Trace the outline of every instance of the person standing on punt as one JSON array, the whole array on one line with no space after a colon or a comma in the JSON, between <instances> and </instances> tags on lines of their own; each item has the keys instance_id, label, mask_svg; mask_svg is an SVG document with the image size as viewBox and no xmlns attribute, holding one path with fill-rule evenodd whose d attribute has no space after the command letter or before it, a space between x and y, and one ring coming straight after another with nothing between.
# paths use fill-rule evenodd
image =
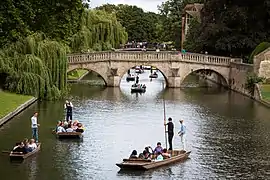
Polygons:
<instances>
[{"instance_id":1,"label":"person standing on punt","mask_svg":"<svg viewBox=\"0 0 270 180\"><path fill-rule=\"evenodd\" d=\"M172 119L170 116L168 119L169 122L166 124L164 124L168 126L167 130L168 136L169 147L169 150L173 150L172 143L173 138L174 134L174 125L172 121Z\"/></svg>"},{"instance_id":2,"label":"person standing on punt","mask_svg":"<svg viewBox=\"0 0 270 180\"><path fill-rule=\"evenodd\" d=\"M137 74L136 79L136 84L140 83L139 82L139 76Z\"/></svg>"},{"instance_id":3,"label":"person standing on punt","mask_svg":"<svg viewBox=\"0 0 270 180\"><path fill-rule=\"evenodd\" d=\"M35 112L31 119L32 134L33 140L34 138L37 144L38 142L38 126L40 126L37 121L37 118L38 114L39 113Z\"/></svg>"},{"instance_id":4,"label":"person standing on punt","mask_svg":"<svg viewBox=\"0 0 270 180\"><path fill-rule=\"evenodd\" d=\"M73 104L67 100L66 101L66 102L64 106L64 107L66 110L66 121L72 120L72 114Z\"/></svg>"},{"instance_id":5,"label":"person standing on punt","mask_svg":"<svg viewBox=\"0 0 270 180\"><path fill-rule=\"evenodd\" d=\"M186 126L184 125L183 120L179 120L180 124L180 131L178 133L181 139L181 141L183 149L184 151L186 149L185 145L186 135Z\"/></svg>"}]
</instances>

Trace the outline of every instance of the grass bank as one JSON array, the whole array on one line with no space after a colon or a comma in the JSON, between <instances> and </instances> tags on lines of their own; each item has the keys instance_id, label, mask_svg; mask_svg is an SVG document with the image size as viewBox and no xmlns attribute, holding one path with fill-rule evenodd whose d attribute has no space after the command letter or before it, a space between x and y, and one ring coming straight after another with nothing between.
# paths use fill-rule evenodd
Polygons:
<instances>
[{"instance_id":1,"label":"grass bank","mask_svg":"<svg viewBox=\"0 0 270 180\"><path fill-rule=\"evenodd\" d=\"M264 101L270 102L270 84L262 84L261 87L261 94Z\"/></svg>"},{"instance_id":2,"label":"grass bank","mask_svg":"<svg viewBox=\"0 0 270 180\"><path fill-rule=\"evenodd\" d=\"M77 80L81 78L84 74L88 72L88 71L83 69L79 69L74 71L73 71L69 73L68 74L68 80Z\"/></svg>"},{"instance_id":3,"label":"grass bank","mask_svg":"<svg viewBox=\"0 0 270 180\"><path fill-rule=\"evenodd\" d=\"M0 119L2 118L11 112L17 109L20 105L24 104L24 103L34 97L30 96L28 96L17 94L1 91L0 92Z\"/></svg>"}]
</instances>

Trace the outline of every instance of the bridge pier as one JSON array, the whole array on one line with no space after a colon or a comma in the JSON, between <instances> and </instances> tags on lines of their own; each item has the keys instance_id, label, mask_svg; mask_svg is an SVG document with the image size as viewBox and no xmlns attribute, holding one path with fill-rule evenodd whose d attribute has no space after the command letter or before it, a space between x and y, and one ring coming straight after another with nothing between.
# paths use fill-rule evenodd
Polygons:
<instances>
[{"instance_id":1,"label":"bridge pier","mask_svg":"<svg viewBox=\"0 0 270 180\"><path fill-rule=\"evenodd\" d=\"M121 77L119 76L108 76L107 82L107 86L110 87L119 87L120 85Z\"/></svg>"},{"instance_id":2,"label":"bridge pier","mask_svg":"<svg viewBox=\"0 0 270 180\"><path fill-rule=\"evenodd\" d=\"M179 88L181 84L181 77L180 76L176 77L171 76L167 78L167 87L174 88Z\"/></svg>"}]
</instances>

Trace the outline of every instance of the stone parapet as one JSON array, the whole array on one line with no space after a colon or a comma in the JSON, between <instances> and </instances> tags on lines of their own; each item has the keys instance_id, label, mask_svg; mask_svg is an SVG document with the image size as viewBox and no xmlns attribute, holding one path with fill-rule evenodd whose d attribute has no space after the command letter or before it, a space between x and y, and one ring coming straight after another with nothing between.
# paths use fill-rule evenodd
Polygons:
<instances>
[{"instance_id":1,"label":"stone parapet","mask_svg":"<svg viewBox=\"0 0 270 180\"><path fill-rule=\"evenodd\" d=\"M170 62L174 61L178 62L182 61L191 62L195 62L209 64L215 64L228 65L232 62L236 62L241 63L242 61L241 59L237 59L228 57L215 56L202 54L190 53L181 53L177 54L174 52L169 51L167 52L139 52L133 51L135 52L98 52L92 53L76 54L72 54L68 55L68 60L69 64L84 63L90 62L105 61L125 61L148 62L155 62L162 61L162 62L166 61Z\"/></svg>"}]
</instances>

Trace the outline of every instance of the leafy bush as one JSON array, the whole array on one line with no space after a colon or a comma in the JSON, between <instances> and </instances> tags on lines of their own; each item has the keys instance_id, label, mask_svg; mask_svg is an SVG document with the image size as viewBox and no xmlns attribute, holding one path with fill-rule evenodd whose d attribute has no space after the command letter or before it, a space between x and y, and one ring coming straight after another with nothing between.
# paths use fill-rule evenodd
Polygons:
<instances>
[{"instance_id":1,"label":"leafy bush","mask_svg":"<svg viewBox=\"0 0 270 180\"><path fill-rule=\"evenodd\" d=\"M259 77L255 74L249 74L247 77L245 85L245 87L249 92L251 95L254 95L255 84L262 82L266 79L262 77Z\"/></svg>"}]
</instances>

